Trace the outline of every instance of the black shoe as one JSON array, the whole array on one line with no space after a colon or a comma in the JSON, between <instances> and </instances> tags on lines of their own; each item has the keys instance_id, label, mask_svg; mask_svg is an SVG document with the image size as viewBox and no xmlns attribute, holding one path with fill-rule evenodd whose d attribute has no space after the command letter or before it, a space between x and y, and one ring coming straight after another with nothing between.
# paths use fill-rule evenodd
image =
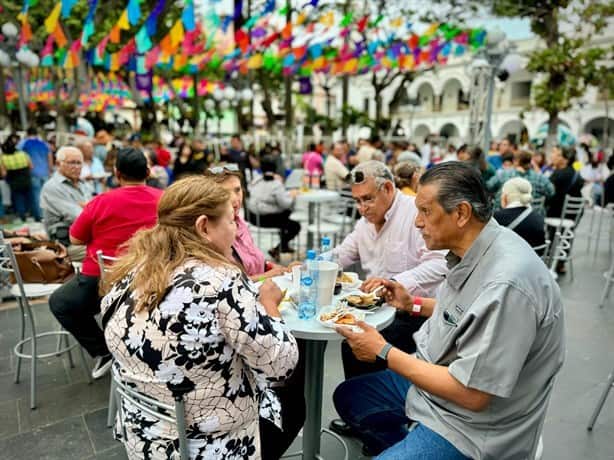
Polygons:
<instances>
[{"instance_id":1,"label":"black shoe","mask_svg":"<svg viewBox=\"0 0 614 460\"><path fill-rule=\"evenodd\" d=\"M368 457L373 457L378 455L382 452L378 452L371 448L365 444L364 445L363 443L361 452L363 456Z\"/></svg>"},{"instance_id":2,"label":"black shoe","mask_svg":"<svg viewBox=\"0 0 614 460\"><path fill-rule=\"evenodd\" d=\"M348 424L341 419L335 419L331 421L329 426L330 430L341 436L352 437L356 435L354 429Z\"/></svg>"}]
</instances>

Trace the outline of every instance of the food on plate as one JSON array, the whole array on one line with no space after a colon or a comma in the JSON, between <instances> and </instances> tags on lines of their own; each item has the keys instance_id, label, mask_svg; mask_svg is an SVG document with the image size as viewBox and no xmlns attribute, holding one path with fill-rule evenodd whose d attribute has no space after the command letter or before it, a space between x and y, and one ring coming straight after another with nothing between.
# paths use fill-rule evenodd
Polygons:
<instances>
[{"instance_id":1,"label":"food on plate","mask_svg":"<svg viewBox=\"0 0 614 460\"><path fill-rule=\"evenodd\" d=\"M364 306L370 306L375 304L381 298L371 293L367 294L352 294L345 297L346 301L351 305L359 307Z\"/></svg>"},{"instance_id":2,"label":"food on plate","mask_svg":"<svg viewBox=\"0 0 614 460\"><path fill-rule=\"evenodd\" d=\"M341 276L338 276L336 281L339 283L346 283L350 284L355 282L356 281L354 277L353 277L347 273L343 272Z\"/></svg>"},{"instance_id":3,"label":"food on plate","mask_svg":"<svg viewBox=\"0 0 614 460\"><path fill-rule=\"evenodd\" d=\"M356 318L353 314L349 313L346 313L339 317L334 321L336 324L351 325L356 325L357 323Z\"/></svg>"}]
</instances>

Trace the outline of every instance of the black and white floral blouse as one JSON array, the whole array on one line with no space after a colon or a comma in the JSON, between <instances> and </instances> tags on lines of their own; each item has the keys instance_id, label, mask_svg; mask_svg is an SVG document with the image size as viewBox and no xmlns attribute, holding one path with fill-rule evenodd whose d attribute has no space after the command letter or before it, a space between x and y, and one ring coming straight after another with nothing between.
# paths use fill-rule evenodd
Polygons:
<instances>
[{"instance_id":1,"label":"black and white floral blouse","mask_svg":"<svg viewBox=\"0 0 614 460\"><path fill-rule=\"evenodd\" d=\"M180 394L185 402L190 459L260 459L259 414L280 426L280 405L268 384L282 381L290 376L298 360L298 351L295 339L282 328L282 321L268 316L257 298L257 289L248 278L231 268L215 268L191 260L175 272L167 293L157 309L135 313L133 308L139 292L129 292L130 276L115 284L102 303L103 312L111 308L114 312L105 328L106 341L116 361L114 365L124 381L135 385L139 391L173 405L173 395ZM130 459L156 459L179 458L176 428L168 423L151 417L125 402L122 407L124 429L116 428L116 436L124 442Z\"/></svg>"}]
</instances>

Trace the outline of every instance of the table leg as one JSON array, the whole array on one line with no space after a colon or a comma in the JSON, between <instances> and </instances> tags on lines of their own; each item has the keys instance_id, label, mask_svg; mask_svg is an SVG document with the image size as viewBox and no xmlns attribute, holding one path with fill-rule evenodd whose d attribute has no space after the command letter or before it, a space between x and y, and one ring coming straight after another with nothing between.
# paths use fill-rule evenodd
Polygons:
<instances>
[{"instance_id":1,"label":"table leg","mask_svg":"<svg viewBox=\"0 0 614 460\"><path fill-rule=\"evenodd\" d=\"M310 226L315 223L315 213L316 209L315 208L316 204L313 202L309 202L308 205L308 225ZM307 234L307 243L306 250L313 249L314 236L312 232L308 231Z\"/></svg>"},{"instance_id":2,"label":"table leg","mask_svg":"<svg viewBox=\"0 0 614 460\"><path fill-rule=\"evenodd\" d=\"M306 418L303 430L303 460L314 460L318 458L320 451L320 441L322 404L323 382L324 357L327 341L307 340L306 343L305 356L306 360L305 385L306 413Z\"/></svg>"}]
</instances>

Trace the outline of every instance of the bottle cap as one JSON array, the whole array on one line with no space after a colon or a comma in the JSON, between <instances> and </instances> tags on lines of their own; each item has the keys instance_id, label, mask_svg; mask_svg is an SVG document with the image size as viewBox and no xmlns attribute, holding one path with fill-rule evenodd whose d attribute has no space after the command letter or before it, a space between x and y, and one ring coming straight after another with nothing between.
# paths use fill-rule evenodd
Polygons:
<instances>
[{"instance_id":1,"label":"bottle cap","mask_svg":"<svg viewBox=\"0 0 614 460\"><path fill-rule=\"evenodd\" d=\"M307 287L311 286L313 284L313 280L311 277L307 276L301 278L301 284L302 284Z\"/></svg>"},{"instance_id":2,"label":"bottle cap","mask_svg":"<svg viewBox=\"0 0 614 460\"><path fill-rule=\"evenodd\" d=\"M321 245L325 245L330 246L331 242L330 238L325 236L326 237L322 237L321 241Z\"/></svg>"},{"instance_id":3,"label":"bottle cap","mask_svg":"<svg viewBox=\"0 0 614 460\"><path fill-rule=\"evenodd\" d=\"M308 250L306 256L307 260L315 260L316 258L316 251L314 250Z\"/></svg>"}]
</instances>

